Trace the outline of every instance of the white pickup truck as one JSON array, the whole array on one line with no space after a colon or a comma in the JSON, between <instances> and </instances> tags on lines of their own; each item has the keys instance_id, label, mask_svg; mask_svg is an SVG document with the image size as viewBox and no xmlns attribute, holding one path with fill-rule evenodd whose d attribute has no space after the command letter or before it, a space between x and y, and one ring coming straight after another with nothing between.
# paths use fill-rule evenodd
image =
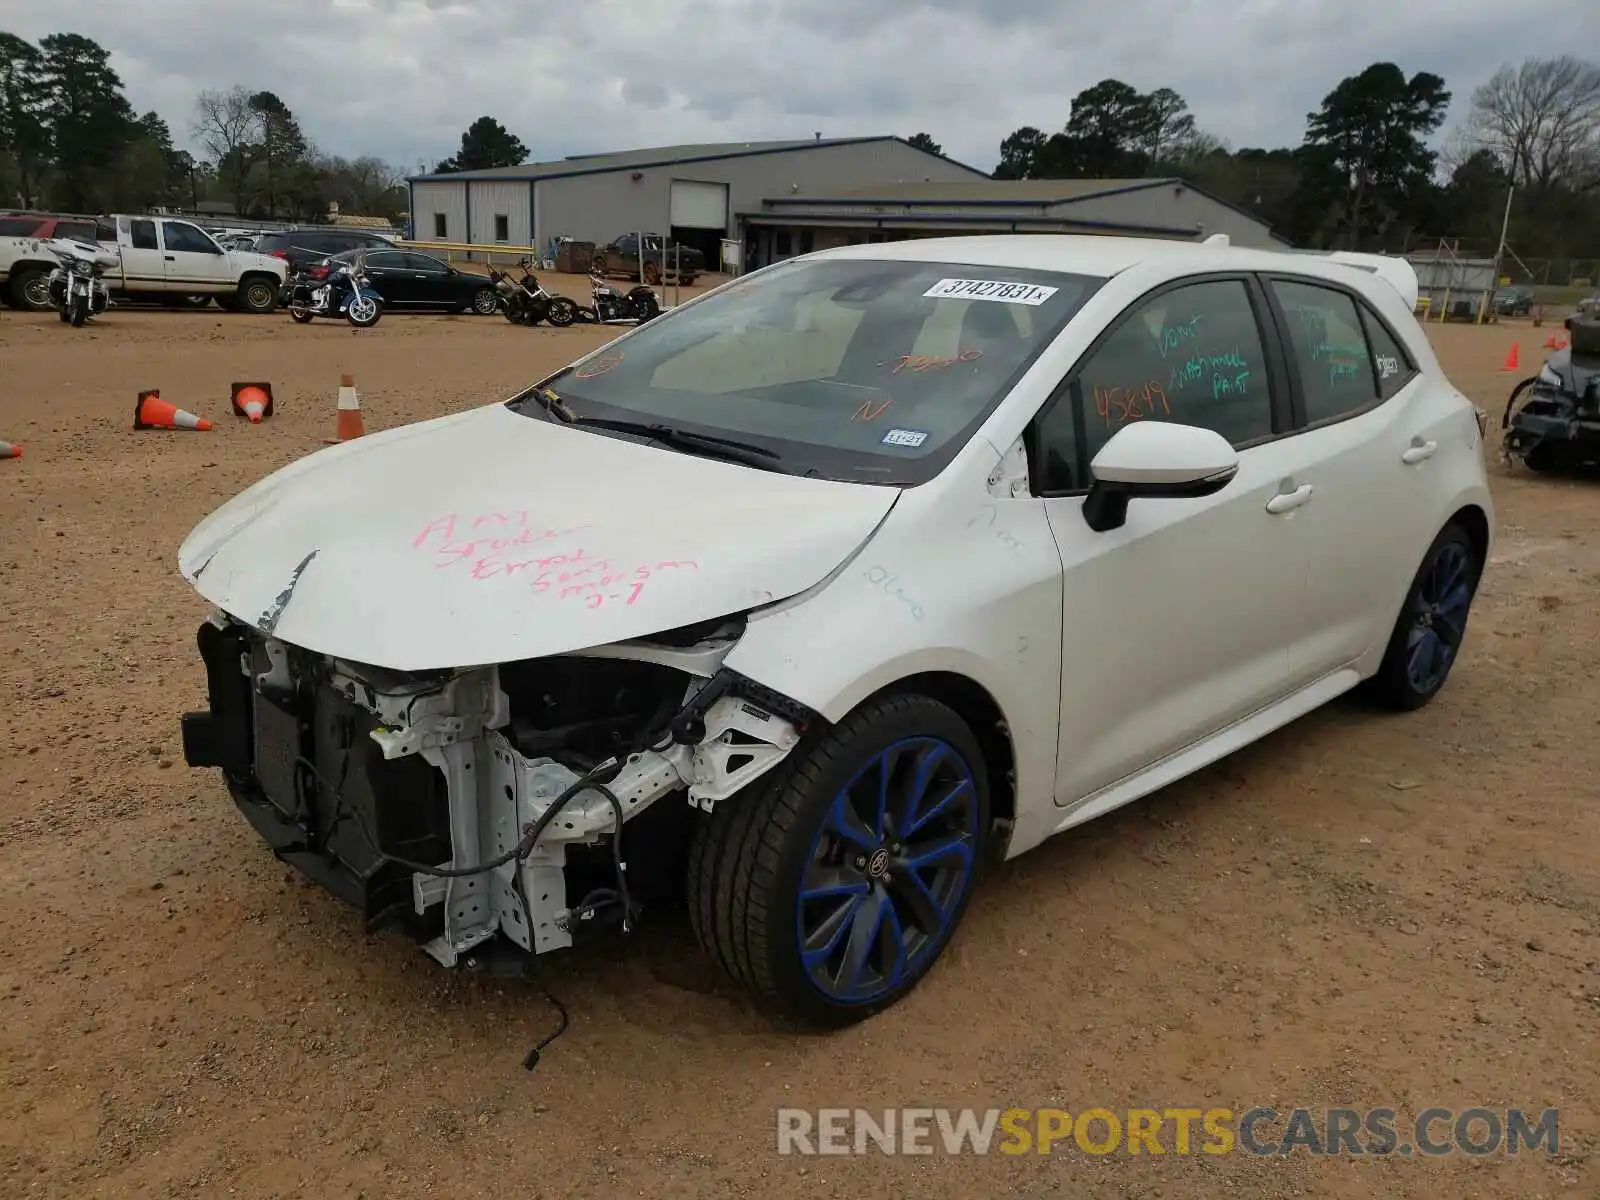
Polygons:
<instances>
[{"instance_id":1,"label":"white pickup truck","mask_svg":"<svg viewBox=\"0 0 1600 1200\"><path fill-rule=\"evenodd\" d=\"M106 270L105 279L112 294L125 299L169 303L193 303L189 298L213 297L226 310L251 313L270 313L276 308L288 265L282 260L248 251L224 250L202 228L190 222L169 217L119 214L99 222L98 241L119 254L119 266ZM0 293L13 307L43 311L51 307L44 282L59 263L34 237L0 238Z\"/></svg>"}]
</instances>

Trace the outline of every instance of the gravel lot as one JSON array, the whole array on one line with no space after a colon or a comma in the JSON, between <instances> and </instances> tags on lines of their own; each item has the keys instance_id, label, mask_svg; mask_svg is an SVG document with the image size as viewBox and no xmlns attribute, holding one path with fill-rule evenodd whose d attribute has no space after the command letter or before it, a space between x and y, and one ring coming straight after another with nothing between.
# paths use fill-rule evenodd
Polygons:
<instances>
[{"instance_id":1,"label":"gravel lot","mask_svg":"<svg viewBox=\"0 0 1600 1200\"><path fill-rule=\"evenodd\" d=\"M981 890L946 961L910 1000L865 1026L826 1038L776 1029L710 976L678 917L549 963L548 986L571 1008L572 1025L530 1076L519 1061L555 1018L535 986L441 972L407 942L362 936L349 910L272 859L211 773L183 767L177 718L205 697L193 635L206 610L175 570L178 542L211 508L331 434L339 375L354 374L369 432L495 400L606 338L606 330L516 329L497 319L388 315L374 331L210 311L112 312L78 332L47 314L0 313L0 438L26 444L25 459L0 462L0 904L7 916L0 980L0 1191L8 1196L602 1197L1593 1197L1600 1194L1600 923L1600 638L1600 485L1493 471L1500 534L1462 662L1438 703L1410 717L1376 717L1339 702L1181 784L1029 853ZM1067 1143L1050 1156L792 1158L775 1153L777 1107L1253 1107L1561 1107L1561 1156L1345 1159L1088 1155ZM1454 380L1497 419L1514 376L1498 370L1513 339L1529 373L1547 332L1523 325L1429 328ZM130 432L135 393L146 387L218 424L207 434ZM271 379L279 414L258 428L227 415L230 380Z\"/></svg>"}]
</instances>

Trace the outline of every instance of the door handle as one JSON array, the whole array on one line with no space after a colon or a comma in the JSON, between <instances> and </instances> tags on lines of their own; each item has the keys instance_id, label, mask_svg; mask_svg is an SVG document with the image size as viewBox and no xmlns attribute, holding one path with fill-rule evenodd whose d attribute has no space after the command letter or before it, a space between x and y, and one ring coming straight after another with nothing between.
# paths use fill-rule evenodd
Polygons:
<instances>
[{"instance_id":1,"label":"door handle","mask_svg":"<svg viewBox=\"0 0 1600 1200\"><path fill-rule=\"evenodd\" d=\"M1414 465L1432 457L1438 449L1438 443L1432 440L1424 442L1414 440L1412 445L1401 456L1402 462L1408 465Z\"/></svg>"},{"instance_id":2,"label":"door handle","mask_svg":"<svg viewBox=\"0 0 1600 1200\"><path fill-rule=\"evenodd\" d=\"M171 254L164 255L165 261L171 262L175 262L175 256Z\"/></svg>"},{"instance_id":3,"label":"door handle","mask_svg":"<svg viewBox=\"0 0 1600 1200\"><path fill-rule=\"evenodd\" d=\"M1289 512L1302 506L1310 501L1313 495L1313 487L1309 484L1302 484L1293 491L1280 493L1268 501L1265 507L1268 512L1275 515Z\"/></svg>"}]
</instances>

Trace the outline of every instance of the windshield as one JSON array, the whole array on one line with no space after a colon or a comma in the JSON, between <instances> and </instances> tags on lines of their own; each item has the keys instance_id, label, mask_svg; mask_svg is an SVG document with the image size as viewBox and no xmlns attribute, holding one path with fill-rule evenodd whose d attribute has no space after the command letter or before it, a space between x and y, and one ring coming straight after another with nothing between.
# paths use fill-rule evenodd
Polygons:
<instances>
[{"instance_id":1,"label":"windshield","mask_svg":"<svg viewBox=\"0 0 1600 1200\"><path fill-rule=\"evenodd\" d=\"M930 479L954 456L1013 384L1103 279L1041 271L890 260L820 259L787 262L643 327L614 349L602 349L545 382L574 415L630 421L734 439L773 453L778 470L847 480L910 485ZM520 397L512 405L530 417L546 416L542 406Z\"/></svg>"}]
</instances>

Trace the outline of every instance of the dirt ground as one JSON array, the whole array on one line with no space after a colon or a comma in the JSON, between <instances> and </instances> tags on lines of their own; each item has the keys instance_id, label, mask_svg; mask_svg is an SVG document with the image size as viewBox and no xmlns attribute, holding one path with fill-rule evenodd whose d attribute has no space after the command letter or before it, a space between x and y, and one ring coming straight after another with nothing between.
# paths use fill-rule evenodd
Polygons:
<instances>
[{"instance_id":1,"label":"dirt ground","mask_svg":"<svg viewBox=\"0 0 1600 1200\"><path fill-rule=\"evenodd\" d=\"M177 718L205 701L194 633L206 610L175 570L179 540L224 499L331 435L340 373L354 373L369 432L495 400L606 338L605 330L516 329L497 319L388 315L375 330L204 312L112 312L78 332L45 315L0 312L0 438L25 443L27 457L0 465L0 1194L17 1197L857 1197L1593 1197L1600 1194L1600 804L1599 485L1510 474L1492 463L1500 535L1462 662L1437 703L1409 717L1376 717L1339 702L1159 795L1051 842L1003 869L980 891L946 960L908 1001L862 1027L827 1037L778 1029L708 977L680 919L548 962L547 981L573 1018L532 1075L520 1061L556 1018L535 986L442 972L407 942L362 935L350 910L270 857L212 773L183 767ZM1561 1152L1449 1159L1087 1155L1069 1143L1048 1156L779 1157L777 1107L947 1107L1278 1107L1560 1109ZM1509 383L1537 366L1547 329L1431 327L1452 378L1498 421ZM134 394L145 387L218 423L212 433L132 433ZM230 380L270 379L280 412L260 428L227 416ZM1522 373L1499 370L1511 341L1521 343Z\"/></svg>"}]
</instances>

